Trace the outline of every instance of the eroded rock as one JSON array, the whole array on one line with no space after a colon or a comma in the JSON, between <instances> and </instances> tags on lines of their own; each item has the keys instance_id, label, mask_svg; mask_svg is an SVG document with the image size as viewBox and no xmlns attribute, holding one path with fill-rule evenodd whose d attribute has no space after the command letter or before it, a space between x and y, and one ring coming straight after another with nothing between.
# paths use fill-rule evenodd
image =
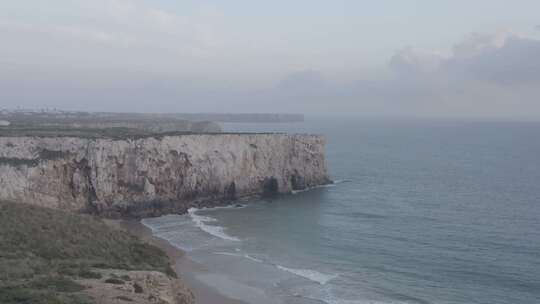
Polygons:
<instances>
[{"instance_id":1,"label":"eroded rock","mask_svg":"<svg viewBox=\"0 0 540 304\"><path fill-rule=\"evenodd\" d=\"M133 139L66 137L0 137L0 199L18 202L27 202L38 205L74 211L84 211L112 217L133 216L158 216L165 213L182 212L193 206L211 206L249 197L289 192L319 185L329 182L324 154L325 139L315 135L260 134L201 134L152 137Z\"/></svg>"}]
</instances>

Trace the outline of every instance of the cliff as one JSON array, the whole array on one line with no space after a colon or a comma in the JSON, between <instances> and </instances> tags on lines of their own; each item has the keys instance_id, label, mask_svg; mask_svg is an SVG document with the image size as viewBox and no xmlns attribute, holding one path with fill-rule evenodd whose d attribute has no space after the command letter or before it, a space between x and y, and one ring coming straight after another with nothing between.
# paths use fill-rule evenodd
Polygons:
<instances>
[{"instance_id":1,"label":"cliff","mask_svg":"<svg viewBox=\"0 0 540 304\"><path fill-rule=\"evenodd\" d=\"M313 135L260 134L192 134L188 135L167 135L136 138L78 137L57 137L6 136L0 137L0 199L19 202L27 202L37 205L73 211L84 211L112 217L127 216L154 216L171 212L183 212L192 206L214 205L249 197L289 192L327 183L328 179L324 153L324 138Z\"/></svg>"}]
</instances>

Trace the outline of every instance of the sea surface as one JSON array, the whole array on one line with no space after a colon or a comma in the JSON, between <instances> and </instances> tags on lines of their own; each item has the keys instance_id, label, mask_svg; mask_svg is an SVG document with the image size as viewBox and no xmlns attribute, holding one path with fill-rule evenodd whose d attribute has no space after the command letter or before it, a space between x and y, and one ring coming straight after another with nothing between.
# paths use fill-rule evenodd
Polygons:
<instances>
[{"instance_id":1,"label":"sea surface","mask_svg":"<svg viewBox=\"0 0 540 304\"><path fill-rule=\"evenodd\" d=\"M193 210L186 215L171 215L142 221L157 235L186 251L189 257L205 266L206 270L197 275L199 280L216 288L226 295L252 303L318 303L341 304L366 303L434 303L531 304L540 303L540 123L527 122L398 120L344 117L308 117L305 123L256 125L246 124L226 124L225 129L231 131L279 131L324 134L327 138L327 162L335 184L273 199L247 202L241 207Z\"/></svg>"}]
</instances>

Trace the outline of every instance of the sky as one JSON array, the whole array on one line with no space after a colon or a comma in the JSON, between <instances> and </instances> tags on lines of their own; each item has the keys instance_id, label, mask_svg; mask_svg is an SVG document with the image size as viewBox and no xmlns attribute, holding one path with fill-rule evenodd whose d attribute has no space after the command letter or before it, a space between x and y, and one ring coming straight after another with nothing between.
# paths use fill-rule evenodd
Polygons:
<instances>
[{"instance_id":1,"label":"sky","mask_svg":"<svg viewBox=\"0 0 540 304\"><path fill-rule=\"evenodd\" d=\"M384 116L509 118L516 119L540 119L540 26L540 1L474 0L380 0L376 1L344 0L249 1L245 0L54 0L0 0L0 108L58 108L70 110L156 112L297 112L309 114L340 113Z\"/></svg>"}]
</instances>

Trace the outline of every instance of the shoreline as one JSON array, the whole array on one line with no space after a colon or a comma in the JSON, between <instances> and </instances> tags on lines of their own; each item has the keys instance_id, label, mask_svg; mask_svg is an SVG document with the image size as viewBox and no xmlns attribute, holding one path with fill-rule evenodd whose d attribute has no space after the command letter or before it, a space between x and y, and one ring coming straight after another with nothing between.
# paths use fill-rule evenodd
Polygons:
<instances>
[{"instance_id":1,"label":"shoreline","mask_svg":"<svg viewBox=\"0 0 540 304\"><path fill-rule=\"evenodd\" d=\"M204 265L199 264L188 258L183 250L175 247L167 241L153 235L151 229L147 227L137 220L120 220L118 223L121 228L132 234L142 240L156 246L165 251L171 261L173 267L178 276L193 293L197 304L249 304L240 300L230 298L222 294L217 290L211 286L205 284L196 278L196 273L205 271Z\"/></svg>"}]
</instances>

